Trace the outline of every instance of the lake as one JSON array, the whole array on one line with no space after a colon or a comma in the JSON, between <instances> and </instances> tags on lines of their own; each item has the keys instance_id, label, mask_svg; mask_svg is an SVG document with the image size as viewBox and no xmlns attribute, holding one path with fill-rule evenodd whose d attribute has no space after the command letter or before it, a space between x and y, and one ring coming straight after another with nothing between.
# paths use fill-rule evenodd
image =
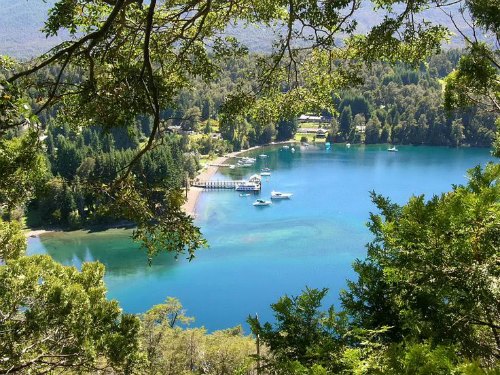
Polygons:
<instances>
[{"instance_id":1,"label":"lake","mask_svg":"<svg viewBox=\"0 0 500 375\"><path fill-rule=\"evenodd\" d=\"M262 320L273 319L269 305L285 294L298 295L305 287L330 288L326 304L336 303L339 291L344 287L348 278L356 278L350 266L354 260L365 256L365 244L372 239L366 225L370 211L376 211L368 196L371 189L390 197L394 202L403 203L413 194L429 196L451 190L451 185L465 183L465 170L493 159L488 149L399 146L399 152L387 152L387 146L354 146L335 145L330 151L322 147L296 147L296 152L277 146L257 150L249 155L267 154L268 158L258 158L255 168L222 169L215 177L221 179L238 179L249 176L264 167L270 168L272 175L263 179L263 189L257 196L241 197L237 192L226 190L203 192L198 202L196 222L210 243L210 248L199 251L191 263L181 257L177 260L167 253L157 257L150 268L144 253L130 239L131 231L116 229L91 233L81 231L66 233L53 233L29 239L28 250L30 254L47 253L63 264L80 266L82 262L98 260L105 264L108 296L119 301L125 311L135 313L142 312L172 296L180 299L188 315L196 317L195 326L204 326L211 330L221 329L245 323L247 315L258 313ZM268 199L272 190L294 193L292 199L275 202L269 207L255 207L251 205L257 197Z\"/></svg>"}]
</instances>

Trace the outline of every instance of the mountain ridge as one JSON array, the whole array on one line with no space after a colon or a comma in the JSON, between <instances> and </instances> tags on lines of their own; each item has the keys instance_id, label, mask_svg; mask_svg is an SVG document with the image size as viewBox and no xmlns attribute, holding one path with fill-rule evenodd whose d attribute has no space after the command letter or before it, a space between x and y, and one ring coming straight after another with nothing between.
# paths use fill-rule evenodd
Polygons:
<instances>
[{"instance_id":1,"label":"mountain ridge","mask_svg":"<svg viewBox=\"0 0 500 375\"><path fill-rule=\"evenodd\" d=\"M0 49L0 53L22 59L27 59L48 51L56 45L67 39L67 33L62 33L54 37L47 37L41 32L48 12L55 0L40 1L32 0L22 0L18 1L6 0L0 0ZM224 34L234 36L252 52L271 52L273 43L274 35L269 28L253 26L236 25L229 28ZM370 27L381 21L383 17L383 13L372 11L370 2L365 2L358 12L356 18L358 22L358 32L363 33L368 31ZM443 24L449 28L454 28L450 20L441 12L428 10L424 14L425 18L434 23ZM453 38L450 47L459 47L461 44L459 38Z\"/></svg>"}]
</instances>

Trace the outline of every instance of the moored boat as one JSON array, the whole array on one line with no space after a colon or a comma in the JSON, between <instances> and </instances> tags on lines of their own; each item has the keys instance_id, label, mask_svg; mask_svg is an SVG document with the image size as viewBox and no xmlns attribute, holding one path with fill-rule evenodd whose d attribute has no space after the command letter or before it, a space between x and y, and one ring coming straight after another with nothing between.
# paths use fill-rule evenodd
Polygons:
<instances>
[{"instance_id":1,"label":"moored boat","mask_svg":"<svg viewBox=\"0 0 500 375\"><path fill-rule=\"evenodd\" d=\"M260 199L258 199L252 204L255 206L267 206L271 205L271 203L273 202Z\"/></svg>"},{"instance_id":2,"label":"moored boat","mask_svg":"<svg viewBox=\"0 0 500 375\"><path fill-rule=\"evenodd\" d=\"M237 185L235 189L237 191L258 191L260 190L260 186L257 183L253 182L246 181Z\"/></svg>"},{"instance_id":3,"label":"moored boat","mask_svg":"<svg viewBox=\"0 0 500 375\"><path fill-rule=\"evenodd\" d=\"M286 193L282 192L272 191L271 194L271 199L289 199L291 198L293 194L291 193Z\"/></svg>"},{"instance_id":4,"label":"moored boat","mask_svg":"<svg viewBox=\"0 0 500 375\"><path fill-rule=\"evenodd\" d=\"M398 152L398 148L397 150L396 146L393 146L389 148L388 147L387 151L392 152Z\"/></svg>"}]
</instances>

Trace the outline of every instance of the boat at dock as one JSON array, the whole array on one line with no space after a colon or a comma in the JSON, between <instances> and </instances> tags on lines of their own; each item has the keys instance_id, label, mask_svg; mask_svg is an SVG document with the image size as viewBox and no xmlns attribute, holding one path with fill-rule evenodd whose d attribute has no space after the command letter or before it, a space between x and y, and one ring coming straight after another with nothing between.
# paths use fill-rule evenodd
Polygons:
<instances>
[{"instance_id":1,"label":"boat at dock","mask_svg":"<svg viewBox=\"0 0 500 375\"><path fill-rule=\"evenodd\" d=\"M271 199L289 199L291 198L293 194L291 193L286 193L282 192L272 191L271 194Z\"/></svg>"},{"instance_id":2,"label":"boat at dock","mask_svg":"<svg viewBox=\"0 0 500 375\"><path fill-rule=\"evenodd\" d=\"M254 182L246 181L239 183L235 188L236 191L259 191L260 189L260 185Z\"/></svg>"},{"instance_id":3,"label":"boat at dock","mask_svg":"<svg viewBox=\"0 0 500 375\"><path fill-rule=\"evenodd\" d=\"M259 175L255 174L256 175L253 175L247 180L242 181L236 184L235 189L237 191L260 191L261 187L261 178Z\"/></svg>"}]
</instances>

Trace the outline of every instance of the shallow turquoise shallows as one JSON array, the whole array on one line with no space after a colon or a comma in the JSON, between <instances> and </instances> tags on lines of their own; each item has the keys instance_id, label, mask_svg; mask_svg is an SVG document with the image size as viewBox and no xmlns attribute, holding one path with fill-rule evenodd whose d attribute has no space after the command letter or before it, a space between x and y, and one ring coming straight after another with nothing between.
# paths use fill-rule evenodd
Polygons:
<instances>
[{"instance_id":1,"label":"shallow turquoise shallows","mask_svg":"<svg viewBox=\"0 0 500 375\"><path fill-rule=\"evenodd\" d=\"M437 194L450 190L452 184L466 183L465 171L477 164L484 164L491 159L488 149L453 149L438 147L399 147L399 152L387 152L387 146L354 146L335 145L330 151L320 147L296 147L296 152L276 146L259 150L250 155L267 154L268 158L259 158L254 168L223 169L215 178L223 179L247 177L264 167L270 168L272 175L264 178L262 191L257 197L269 199L272 190L294 193L292 199L275 202L269 207L253 207L255 196L241 197L234 191L212 191L203 193L198 203L196 221L211 245L210 249L199 251L195 261L177 260L165 254L155 259L152 267L148 267L145 255L129 238L131 231L117 230L90 233L80 232L49 234L29 240L29 253L47 253L62 263L80 266L83 261L99 260L106 265L106 281L110 298L118 299L126 312L143 312L170 296L179 298L189 314L196 317L196 325L203 325L211 331L245 323L247 315L258 313L263 321L273 318L269 305L285 294L297 295L305 286L331 289L326 303L336 303L339 290L345 286L345 279L356 277L350 267L354 259L365 257L365 245L372 238L366 226L370 211L376 211L368 196L371 190L391 197L395 202L403 203L413 194Z\"/></svg>"}]
</instances>

